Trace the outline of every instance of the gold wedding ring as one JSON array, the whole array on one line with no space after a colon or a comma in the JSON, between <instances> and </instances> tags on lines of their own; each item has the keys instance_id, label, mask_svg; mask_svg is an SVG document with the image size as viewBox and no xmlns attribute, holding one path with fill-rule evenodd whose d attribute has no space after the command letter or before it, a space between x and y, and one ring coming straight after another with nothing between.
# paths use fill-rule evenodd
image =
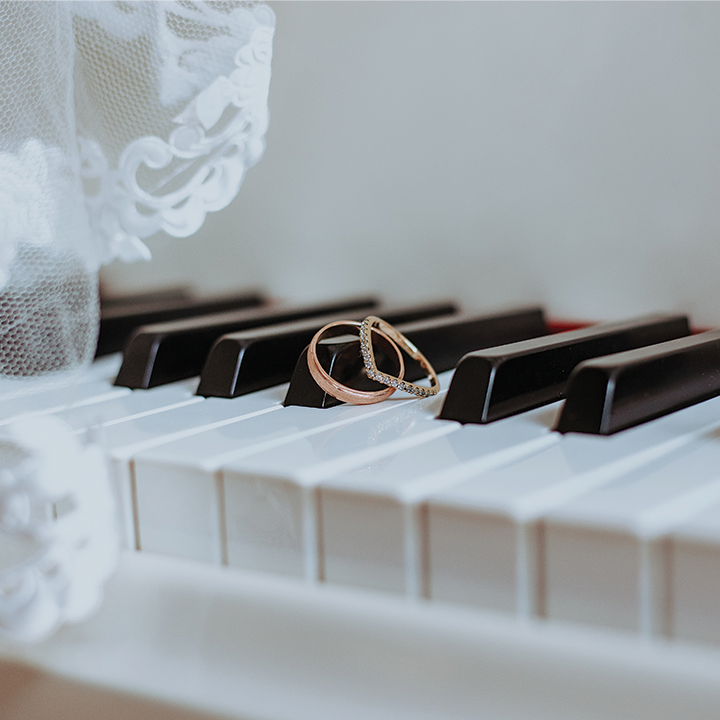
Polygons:
<instances>
[{"instance_id":1,"label":"gold wedding ring","mask_svg":"<svg viewBox=\"0 0 720 720\"><path fill-rule=\"evenodd\" d=\"M356 328L362 330L362 323L355 321L336 321L325 326L315 334L308 348L307 356L308 368L313 378L320 388L330 395L341 401L356 404L373 404L389 398L397 388L389 386L387 389L378 391L363 391L354 389L342 384L330 376L320 364L317 354L317 344L329 330L341 326ZM402 353L396 344L384 331L377 328L372 328L365 333L370 337L372 332L382 337L387 341L397 354L399 369L398 379L403 379L405 370Z\"/></svg>"},{"instance_id":2,"label":"gold wedding ring","mask_svg":"<svg viewBox=\"0 0 720 720\"><path fill-rule=\"evenodd\" d=\"M392 388L416 395L422 398L432 396L438 393L440 386L436 372L430 363L414 344L387 322L376 316L369 316L361 323L360 336L361 350L368 377ZM419 385L404 381L402 374L396 377L380 372L375 362L374 353L371 340L371 333L379 331L401 348L420 364L430 381L430 387Z\"/></svg>"}]
</instances>

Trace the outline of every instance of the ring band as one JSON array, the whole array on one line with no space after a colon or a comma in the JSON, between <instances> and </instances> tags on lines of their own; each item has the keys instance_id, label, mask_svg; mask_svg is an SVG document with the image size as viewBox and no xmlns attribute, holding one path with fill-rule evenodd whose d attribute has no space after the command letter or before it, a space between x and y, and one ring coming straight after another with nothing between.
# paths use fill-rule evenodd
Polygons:
<instances>
[{"instance_id":1,"label":"ring band","mask_svg":"<svg viewBox=\"0 0 720 720\"><path fill-rule=\"evenodd\" d=\"M383 401L388 398L395 392L396 388L392 387L378 391L363 391L354 389L342 384L330 376L320 364L317 354L317 344L324 334L333 327L348 326L361 329L361 323L356 321L336 321L325 326L315 334L308 348L307 356L308 368L313 378L320 388L338 400L354 404L371 404ZM372 327L372 331L384 338L391 346L397 354L399 365L399 378L403 378L405 370L403 356L396 343L382 331Z\"/></svg>"},{"instance_id":2,"label":"ring band","mask_svg":"<svg viewBox=\"0 0 720 720\"><path fill-rule=\"evenodd\" d=\"M362 321L360 333L361 350L368 377L392 388L401 390L423 398L436 395L440 388L438 377L433 367L416 346L391 325L377 316L368 316ZM394 377L380 372L376 366L370 333L379 330L417 361L426 372L430 382L430 388L423 386L403 381L403 376Z\"/></svg>"}]
</instances>

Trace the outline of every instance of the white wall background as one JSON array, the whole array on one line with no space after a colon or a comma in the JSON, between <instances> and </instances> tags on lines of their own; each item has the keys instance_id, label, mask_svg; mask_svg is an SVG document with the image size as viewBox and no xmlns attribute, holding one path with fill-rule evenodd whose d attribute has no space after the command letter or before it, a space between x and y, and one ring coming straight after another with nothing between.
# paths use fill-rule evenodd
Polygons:
<instances>
[{"instance_id":1,"label":"white wall background","mask_svg":"<svg viewBox=\"0 0 720 720\"><path fill-rule=\"evenodd\" d=\"M210 217L196 237L181 240L160 235L149 243L156 259L148 265L107 267L102 278L112 292L188 282L206 293L253 285L285 298L304 299L375 290L394 300L446 296L458 298L467 308L489 308L529 302L542 302L553 316L603 320L657 309L688 311L697 324L720 324L720 4L620 3L276 2L277 26L270 101L271 121L265 157L248 175L239 196L227 209Z\"/></svg>"}]
</instances>

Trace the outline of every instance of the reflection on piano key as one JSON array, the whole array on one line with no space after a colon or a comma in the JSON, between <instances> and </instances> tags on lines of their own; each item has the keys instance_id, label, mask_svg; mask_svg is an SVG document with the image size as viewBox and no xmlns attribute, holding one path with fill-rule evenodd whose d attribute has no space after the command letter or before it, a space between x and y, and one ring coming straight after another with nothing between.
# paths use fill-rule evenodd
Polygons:
<instances>
[{"instance_id":1,"label":"reflection on piano key","mask_svg":"<svg viewBox=\"0 0 720 720\"><path fill-rule=\"evenodd\" d=\"M480 474L542 449L558 440L538 412L491 427L463 426L452 433L411 449L407 449L366 468L359 465L357 470L339 474L320 485L321 547L324 578L328 581L418 596L427 584L424 577L426 532L421 505L426 498L441 489L462 481L469 474Z\"/></svg>"},{"instance_id":2,"label":"reflection on piano key","mask_svg":"<svg viewBox=\"0 0 720 720\"><path fill-rule=\"evenodd\" d=\"M421 445L459 429L457 424L433 422L438 405L437 397L421 400L397 400L383 412L372 412L348 423L323 425L320 432L295 439L279 447L226 463L222 469L224 482L228 556L228 565L302 576L309 580L317 580L319 575L317 497L316 488L323 480L356 467L373 468L386 462L385 458L404 449ZM314 417L318 411L299 408L295 411ZM448 373L440 376L441 387L448 385Z\"/></svg>"},{"instance_id":3,"label":"reflection on piano key","mask_svg":"<svg viewBox=\"0 0 720 720\"><path fill-rule=\"evenodd\" d=\"M359 406L342 406L323 412L305 408L281 408L282 412L253 417L251 421L228 423L156 448L133 453L134 479L137 492L139 543L143 549L218 563L226 561L226 544L223 502L223 479L219 471L223 465L253 454L276 449L287 443L368 417L390 412L398 407L398 400L375 405ZM274 393L277 404L286 386L279 387L231 400L208 399L200 407L210 403L231 404L251 401L266 393Z\"/></svg>"},{"instance_id":4,"label":"reflection on piano key","mask_svg":"<svg viewBox=\"0 0 720 720\"><path fill-rule=\"evenodd\" d=\"M136 501L133 477L133 458L139 453L159 446L165 443L182 442L196 434L280 409L280 400L277 387L234 400L201 399L194 396L194 403L173 402L153 413L144 413L129 417L125 421L108 423L102 430L101 439L109 455L118 493L126 547L137 547ZM180 396L194 392L194 384L178 387ZM153 394L159 393L161 387L148 392Z\"/></svg>"}]
</instances>

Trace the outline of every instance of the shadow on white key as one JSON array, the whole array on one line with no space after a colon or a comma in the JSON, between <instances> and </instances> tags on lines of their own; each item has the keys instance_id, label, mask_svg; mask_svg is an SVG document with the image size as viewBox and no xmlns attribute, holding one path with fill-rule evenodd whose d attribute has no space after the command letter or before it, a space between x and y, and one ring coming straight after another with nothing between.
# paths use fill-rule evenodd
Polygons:
<instances>
[{"instance_id":1,"label":"shadow on white key","mask_svg":"<svg viewBox=\"0 0 720 720\"><path fill-rule=\"evenodd\" d=\"M109 455L118 498L125 545L139 550L138 539L136 501L133 477L133 457L139 453L160 446L164 443L185 442L193 435L259 415L281 409L282 394L287 386L280 386L231 400L223 399L202 399L198 402L184 401L156 412L141 412L120 422L109 421L102 429L101 439ZM133 397L137 394L153 396L159 389L133 391ZM176 383L182 396L182 383Z\"/></svg>"},{"instance_id":2,"label":"shadow on white key","mask_svg":"<svg viewBox=\"0 0 720 720\"><path fill-rule=\"evenodd\" d=\"M225 423L213 429L149 450L133 453L133 461L139 547L145 550L216 563L227 563L223 479L220 469L233 461L255 454L276 449L289 442L398 408L403 400L389 400L376 405L356 406L341 405L330 409L280 406L277 412L257 415L240 423ZM236 400L217 400L221 403L249 402L269 391L262 391Z\"/></svg>"},{"instance_id":3,"label":"shadow on white key","mask_svg":"<svg viewBox=\"0 0 720 720\"><path fill-rule=\"evenodd\" d=\"M388 411L296 440L280 447L223 466L227 531L228 564L233 566L318 579L318 540L316 487L322 481L357 467L381 467L384 458L405 448L411 448L460 429L460 424L434 420L442 404L451 373L440 375L442 397L410 399L385 407Z\"/></svg>"},{"instance_id":4,"label":"shadow on white key","mask_svg":"<svg viewBox=\"0 0 720 720\"><path fill-rule=\"evenodd\" d=\"M591 492L650 466L691 445L717 425L720 417L720 400L712 400L610 437L568 434L555 446L500 470L486 473L433 495L428 501L427 580L429 597L515 612L524 617L544 613L544 586L549 580L542 575L542 517Z\"/></svg>"},{"instance_id":5,"label":"shadow on white key","mask_svg":"<svg viewBox=\"0 0 720 720\"><path fill-rule=\"evenodd\" d=\"M715 430L671 454L608 485L573 500L548 515L544 522L545 558L545 613L550 618L600 625L641 632L644 636L667 635L670 631L668 534L677 526L720 500L720 434Z\"/></svg>"},{"instance_id":6,"label":"shadow on white key","mask_svg":"<svg viewBox=\"0 0 720 720\"><path fill-rule=\"evenodd\" d=\"M675 639L704 643L720 644L720 501L683 523L672 535L669 545L669 579L668 586L670 595L669 608L669 632ZM720 481L720 464L715 463L716 476Z\"/></svg>"},{"instance_id":7,"label":"shadow on white key","mask_svg":"<svg viewBox=\"0 0 720 720\"><path fill-rule=\"evenodd\" d=\"M320 515L321 576L329 582L347 584L417 596L422 592L421 577L423 547L420 505L427 496L441 488L461 482L468 477L523 457L557 441L558 436L550 431L552 411L541 409L490 425L465 425L460 430L324 481L319 487Z\"/></svg>"}]
</instances>

